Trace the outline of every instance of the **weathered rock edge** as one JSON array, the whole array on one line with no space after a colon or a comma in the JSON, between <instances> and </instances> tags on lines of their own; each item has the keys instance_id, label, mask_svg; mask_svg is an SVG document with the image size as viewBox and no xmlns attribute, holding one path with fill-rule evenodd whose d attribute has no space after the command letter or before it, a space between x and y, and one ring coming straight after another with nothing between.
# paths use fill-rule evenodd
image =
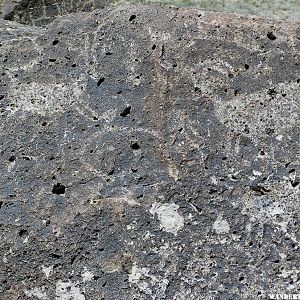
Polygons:
<instances>
[{"instance_id":1,"label":"weathered rock edge","mask_svg":"<svg viewBox=\"0 0 300 300\"><path fill-rule=\"evenodd\" d=\"M299 70L299 23L286 23L269 19L155 6L126 6L84 14L75 14L55 20L48 29L24 26L12 22L0 21L1 60L0 105L0 152L0 212L1 238L0 299L163 299L266 299L269 293L296 293L299 286Z\"/></svg>"}]
</instances>

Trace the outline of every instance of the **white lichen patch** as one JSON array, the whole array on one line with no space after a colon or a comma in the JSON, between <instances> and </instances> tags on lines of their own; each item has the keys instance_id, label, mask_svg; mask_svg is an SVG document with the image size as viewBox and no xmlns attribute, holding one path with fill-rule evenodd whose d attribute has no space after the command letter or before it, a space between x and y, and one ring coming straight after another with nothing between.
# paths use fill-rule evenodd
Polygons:
<instances>
[{"instance_id":1,"label":"white lichen patch","mask_svg":"<svg viewBox=\"0 0 300 300\"><path fill-rule=\"evenodd\" d=\"M134 263L132 267L131 274L129 274L129 282L132 283L138 283L138 282L142 277L143 276L147 276L149 272L149 268L143 267L138 267L136 263Z\"/></svg>"},{"instance_id":2,"label":"white lichen patch","mask_svg":"<svg viewBox=\"0 0 300 300\"><path fill-rule=\"evenodd\" d=\"M148 282L147 282L142 279L145 279L150 276L148 274L150 270L148 268L142 267L141 268L136 265L136 263L134 263L132 267L131 274L129 274L129 283L133 284L138 286L139 290L146 294L151 295L152 293L152 291L150 287L149 286Z\"/></svg>"},{"instance_id":3,"label":"white lichen patch","mask_svg":"<svg viewBox=\"0 0 300 300\"><path fill-rule=\"evenodd\" d=\"M252 171L254 176L262 176L262 173L260 171L254 170Z\"/></svg>"},{"instance_id":4,"label":"white lichen patch","mask_svg":"<svg viewBox=\"0 0 300 300\"><path fill-rule=\"evenodd\" d=\"M40 287L36 287L34 288L29 290L25 290L24 292L26 296L31 298L33 297L38 299L45 300L49 299L47 295L44 287L38 288Z\"/></svg>"},{"instance_id":5,"label":"white lichen patch","mask_svg":"<svg viewBox=\"0 0 300 300\"><path fill-rule=\"evenodd\" d=\"M219 181L217 177L213 175L214 176L209 177L211 178L211 183L215 185L218 185L219 183Z\"/></svg>"},{"instance_id":6,"label":"white lichen patch","mask_svg":"<svg viewBox=\"0 0 300 300\"><path fill-rule=\"evenodd\" d=\"M64 282L60 280L56 283L56 300L85 300L85 296L82 293L79 287L77 287L77 284L69 281L65 282Z\"/></svg>"},{"instance_id":7,"label":"white lichen patch","mask_svg":"<svg viewBox=\"0 0 300 300\"><path fill-rule=\"evenodd\" d=\"M11 102L8 109L12 114L16 112L21 111L37 114L44 116L47 114L53 114L64 110L63 106L69 106L75 101L76 103L80 102L82 98L83 90L78 83L71 83L67 84L59 83L45 83L33 82L28 84L12 84L12 85L8 93L8 98Z\"/></svg>"},{"instance_id":8,"label":"white lichen patch","mask_svg":"<svg viewBox=\"0 0 300 300\"><path fill-rule=\"evenodd\" d=\"M160 203L156 202L152 204L152 206L149 212L153 215L157 215L158 218L160 222L160 228L175 235L176 236L178 231L182 229L184 226L184 219L177 211L179 207L177 204L173 203Z\"/></svg>"},{"instance_id":9,"label":"white lichen patch","mask_svg":"<svg viewBox=\"0 0 300 300\"><path fill-rule=\"evenodd\" d=\"M8 262L8 258L7 257L5 253L2 259L3 262L6 263Z\"/></svg>"},{"instance_id":10,"label":"white lichen patch","mask_svg":"<svg viewBox=\"0 0 300 300\"><path fill-rule=\"evenodd\" d=\"M267 208L265 211L269 216L273 217L277 215L281 215L285 212L284 211L279 202L276 202L274 203L268 207Z\"/></svg>"},{"instance_id":11,"label":"white lichen patch","mask_svg":"<svg viewBox=\"0 0 300 300\"><path fill-rule=\"evenodd\" d=\"M213 228L217 234L224 234L229 233L230 229L230 225L229 224L222 216L218 216L217 220L213 223Z\"/></svg>"},{"instance_id":12,"label":"white lichen patch","mask_svg":"<svg viewBox=\"0 0 300 300\"><path fill-rule=\"evenodd\" d=\"M94 278L94 274L93 273L89 271L85 268L85 269L81 274L83 281L83 282L87 282L92 280Z\"/></svg>"},{"instance_id":13,"label":"white lichen patch","mask_svg":"<svg viewBox=\"0 0 300 300\"><path fill-rule=\"evenodd\" d=\"M53 272L53 265L48 267L47 267L43 265L41 267L43 273L45 274L46 278L49 278L50 274Z\"/></svg>"},{"instance_id":14,"label":"white lichen patch","mask_svg":"<svg viewBox=\"0 0 300 300\"><path fill-rule=\"evenodd\" d=\"M145 267L138 267L136 263L134 263L132 267L131 273L129 275L129 283L132 285L136 285L138 288L138 290L150 296L153 300L158 299L165 299L165 295L166 289L169 283L168 279L164 278L160 276L155 276L148 273L150 273L150 269Z\"/></svg>"},{"instance_id":15,"label":"white lichen patch","mask_svg":"<svg viewBox=\"0 0 300 300\"><path fill-rule=\"evenodd\" d=\"M168 164L168 172L169 176L175 180L176 181L178 181L179 177L179 170L171 163L172 164Z\"/></svg>"}]
</instances>

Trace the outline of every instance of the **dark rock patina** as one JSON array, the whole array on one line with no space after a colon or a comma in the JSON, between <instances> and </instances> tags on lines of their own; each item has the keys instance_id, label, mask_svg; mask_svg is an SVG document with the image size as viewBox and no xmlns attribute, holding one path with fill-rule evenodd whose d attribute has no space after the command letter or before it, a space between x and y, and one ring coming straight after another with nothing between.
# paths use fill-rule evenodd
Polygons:
<instances>
[{"instance_id":1,"label":"dark rock patina","mask_svg":"<svg viewBox=\"0 0 300 300\"><path fill-rule=\"evenodd\" d=\"M104 7L109 4L109 0L5 0L1 9L1 14L3 19L14 21L24 24L38 26L45 26L53 21L57 17L71 13L92 11L95 9L105 8Z\"/></svg>"},{"instance_id":2,"label":"dark rock patina","mask_svg":"<svg viewBox=\"0 0 300 300\"><path fill-rule=\"evenodd\" d=\"M299 132L299 80L299 24L230 14L211 13L190 9L178 9L156 6L123 6L118 8L70 15L55 20L47 29L25 26L12 22L0 21L0 119L1 152L0 161L0 220L1 228L0 249L0 299L111 299L172 299L176 300L221 299L267 299L269 293L296 293L299 289Z\"/></svg>"}]
</instances>

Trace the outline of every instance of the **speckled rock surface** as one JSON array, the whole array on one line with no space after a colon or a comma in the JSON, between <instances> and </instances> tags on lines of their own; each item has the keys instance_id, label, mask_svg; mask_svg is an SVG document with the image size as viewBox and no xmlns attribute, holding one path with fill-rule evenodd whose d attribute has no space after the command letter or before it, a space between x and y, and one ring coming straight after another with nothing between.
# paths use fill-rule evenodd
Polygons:
<instances>
[{"instance_id":1,"label":"speckled rock surface","mask_svg":"<svg viewBox=\"0 0 300 300\"><path fill-rule=\"evenodd\" d=\"M0 220L1 228L0 249L0 299L110 299L181 299L267 299L269 293L296 293L299 289L299 171L299 100L299 24L227 14L213 14L190 9L174 9L157 6L125 6L120 8L70 15L56 20L46 29L0 20L0 67L1 71L0 94Z\"/></svg>"}]
</instances>

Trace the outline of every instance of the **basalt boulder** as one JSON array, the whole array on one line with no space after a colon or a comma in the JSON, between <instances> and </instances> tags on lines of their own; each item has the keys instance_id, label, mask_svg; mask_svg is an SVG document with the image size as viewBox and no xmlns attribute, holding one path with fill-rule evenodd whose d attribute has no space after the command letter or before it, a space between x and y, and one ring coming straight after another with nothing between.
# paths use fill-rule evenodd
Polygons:
<instances>
[{"instance_id":1,"label":"basalt boulder","mask_svg":"<svg viewBox=\"0 0 300 300\"><path fill-rule=\"evenodd\" d=\"M156 6L122 6L58 18L46 28L25 26L14 22L0 20L0 219L1 299L133 299L190 299L267 299L271 293L294 294L299 290L299 262L300 124L299 73L300 24L253 17Z\"/></svg>"}]
</instances>

